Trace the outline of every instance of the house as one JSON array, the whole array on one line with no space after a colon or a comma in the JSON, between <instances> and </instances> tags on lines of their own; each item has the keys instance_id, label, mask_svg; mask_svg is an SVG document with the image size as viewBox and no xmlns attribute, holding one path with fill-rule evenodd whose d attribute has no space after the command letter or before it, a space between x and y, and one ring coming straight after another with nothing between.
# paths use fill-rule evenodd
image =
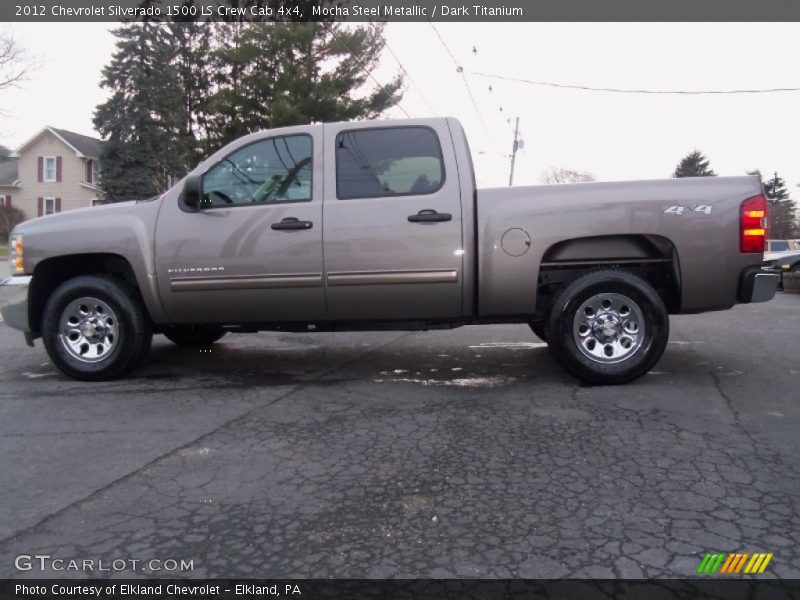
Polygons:
<instances>
[{"instance_id":1,"label":"house","mask_svg":"<svg viewBox=\"0 0 800 600\"><path fill-rule=\"evenodd\" d=\"M98 139L68 131L47 126L20 147L9 160L0 163L0 204L15 206L25 213L27 219L78 208L90 207L102 201L102 191L100 187L100 167L99 158L103 142Z\"/></svg>"}]
</instances>

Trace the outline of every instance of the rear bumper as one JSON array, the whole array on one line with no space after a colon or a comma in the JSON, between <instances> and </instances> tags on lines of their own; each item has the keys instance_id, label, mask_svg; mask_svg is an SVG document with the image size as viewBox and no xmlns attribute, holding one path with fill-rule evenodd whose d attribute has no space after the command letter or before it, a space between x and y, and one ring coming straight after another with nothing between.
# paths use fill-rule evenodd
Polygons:
<instances>
[{"instance_id":1,"label":"rear bumper","mask_svg":"<svg viewBox=\"0 0 800 600\"><path fill-rule=\"evenodd\" d=\"M7 325L15 329L25 332L27 337L30 333L28 315L28 290L32 277L30 276L13 276L0 281L0 314Z\"/></svg>"},{"instance_id":2,"label":"rear bumper","mask_svg":"<svg viewBox=\"0 0 800 600\"><path fill-rule=\"evenodd\" d=\"M774 297L780 281L780 275L776 272L758 268L751 268L743 272L741 277L738 295L739 302L744 303L752 303L769 301Z\"/></svg>"}]
</instances>

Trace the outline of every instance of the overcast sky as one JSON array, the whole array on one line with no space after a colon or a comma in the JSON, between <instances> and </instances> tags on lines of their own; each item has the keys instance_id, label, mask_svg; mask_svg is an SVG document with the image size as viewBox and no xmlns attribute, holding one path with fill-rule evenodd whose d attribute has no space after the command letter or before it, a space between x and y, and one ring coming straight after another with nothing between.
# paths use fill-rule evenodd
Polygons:
<instances>
[{"instance_id":1,"label":"overcast sky","mask_svg":"<svg viewBox=\"0 0 800 600\"><path fill-rule=\"evenodd\" d=\"M555 89L489 79L470 74L476 72L542 81L603 87L683 90L800 87L800 24L487 24L436 24L439 32L464 70L486 128L482 125L454 63L428 23L392 23L386 29L387 41L426 98L409 81L402 107L414 117L433 116L428 102L438 115L456 116L465 125L475 158L478 181L483 186L507 185L513 121L519 115L525 148L518 156L514 185L535 184L548 165L591 171L601 181L668 177L681 157L695 148L704 151L718 175L737 175L756 168L768 175L777 170L789 183L796 200L800 194L800 93L697 96L656 96ZM91 122L93 109L107 94L98 87L101 67L108 62L114 45L108 24L15 24L6 26L40 63L27 82L0 95L0 143L15 148L46 124L95 136ZM374 75L385 82L400 67L388 51ZM403 117L403 113L395 107L388 116Z\"/></svg>"}]
</instances>

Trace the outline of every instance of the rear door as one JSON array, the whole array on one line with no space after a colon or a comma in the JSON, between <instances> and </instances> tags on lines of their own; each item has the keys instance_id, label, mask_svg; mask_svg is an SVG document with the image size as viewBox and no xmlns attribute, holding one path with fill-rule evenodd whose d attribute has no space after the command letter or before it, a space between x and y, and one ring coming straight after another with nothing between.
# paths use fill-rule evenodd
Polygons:
<instances>
[{"instance_id":1,"label":"rear door","mask_svg":"<svg viewBox=\"0 0 800 600\"><path fill-rule=\"evenodd\" d=\"M462 311L462 220L460 190L452 144L446 120L383 125L372 123L340 123L325 126L325 185L323 211L324 226L323 245L328 317L335 320L458 318Z\"/></svg>"}]
</instances>

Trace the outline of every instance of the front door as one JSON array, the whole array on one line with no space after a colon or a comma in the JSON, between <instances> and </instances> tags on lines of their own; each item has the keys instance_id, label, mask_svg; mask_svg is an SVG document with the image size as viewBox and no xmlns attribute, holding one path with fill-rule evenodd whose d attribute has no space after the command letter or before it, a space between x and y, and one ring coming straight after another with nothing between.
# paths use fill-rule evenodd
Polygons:
<instances>
[{"instance_id":1,"label":"front door","mask_svg":"<svg viewBox=\"0 0 800 600\"><path fill-rule=\"evenodd\" d=\"M329 318L337 320L414 319L458 318L462 313L462 223L460 189L447 121L443 119L432 125L377 126L367 123L345 123L325 125L325 159L324 246L327 307Z\"/></svg>"},{"instance_id":2,"label":"front door","mask_svg":"<svg viewBox=\"0 0 800 600\"><path fill-rule=\"evenodd\" d=\"M315 320L324 318L325 311L322 275L322 183L311 176L322 165L322 128L311 127L276 136L259 138L238 144L203 173L200 211L192 211L182 207L177 191L169 193L160 212L156 233L156 257L158 285L167 315L172 323L217 323L228 324Z\"/></svg>"}]
</instances>

